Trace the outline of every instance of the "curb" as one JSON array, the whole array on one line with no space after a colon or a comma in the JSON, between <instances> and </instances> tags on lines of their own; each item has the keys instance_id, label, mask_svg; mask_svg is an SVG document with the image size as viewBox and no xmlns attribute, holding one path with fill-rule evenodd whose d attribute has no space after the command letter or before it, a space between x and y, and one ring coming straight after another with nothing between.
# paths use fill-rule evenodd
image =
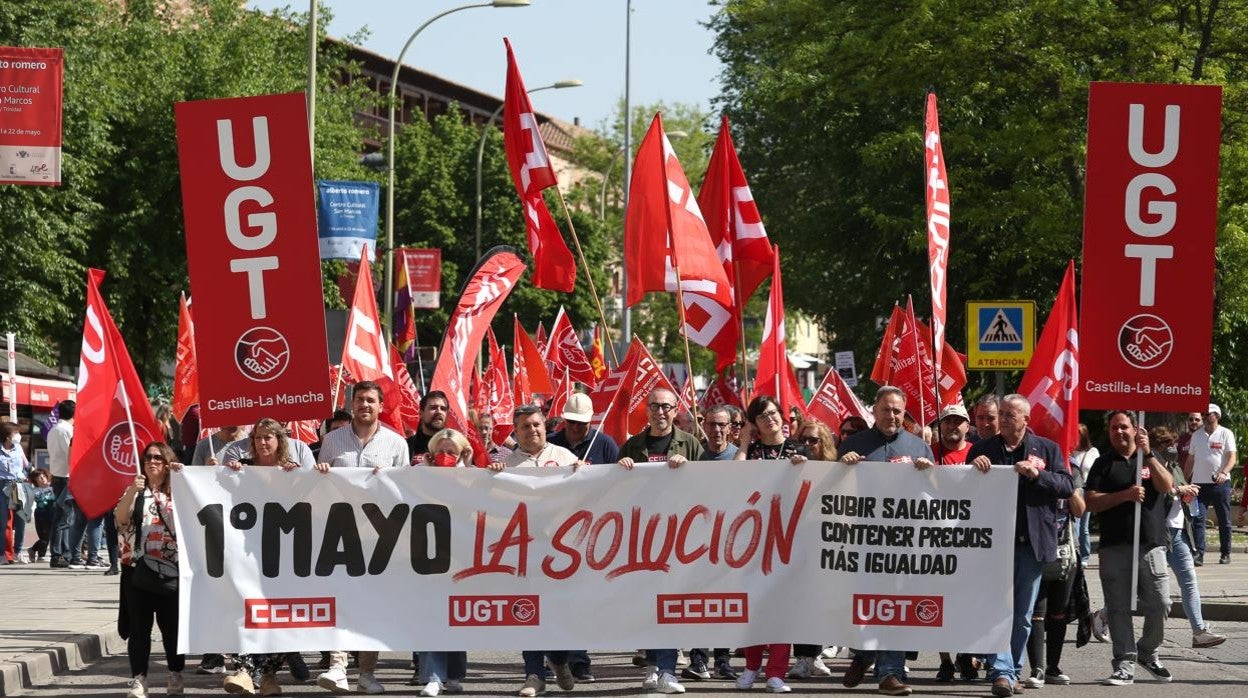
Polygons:
<instances>
[{"instance_id":1,"label":"curb","mask_svg":"<svg viewBox=\"0 0 1248 698\"><path fill-rule=\"evenodd\" d=\"M48 683L54 676L70 670L81 669L107 655L124 652L125 642L119 637L115 621L94 630L77 635L66 641L51 643L33 652L16 656L0 663L0 696L14 696L28 688Z\"/></svg>"},{"instance_id":2,"label":"curb","mask_svg":"<svg viewBox=\"0 0 1248 698\"><path fill-rule=\"evenodd\" d=\"M1201 605L1201 615L1205 621L1234 622L1248 622L1248 605L1240 603L1222 603L1205 601ZM1171 605L1170 618L1187 618L1180 601L1174 601Z\"/></svg>"}]
</instances>

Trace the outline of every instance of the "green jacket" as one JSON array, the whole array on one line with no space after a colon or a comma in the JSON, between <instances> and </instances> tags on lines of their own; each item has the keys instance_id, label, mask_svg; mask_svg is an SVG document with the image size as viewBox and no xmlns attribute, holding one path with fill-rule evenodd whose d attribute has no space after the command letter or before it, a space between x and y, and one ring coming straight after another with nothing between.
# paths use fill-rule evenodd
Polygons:
<instances>
[{"instance_id":1,"label":"green jacket","mask_svg":"<svg viewBox=\"0 0 1248 698\"><path fill-rule=\"evenodd\" d=\"M691 461L704 460L705 452L702 446L693 435L673 427L673 433L672 440L667 453L668 456L680 455ZM631 458L636 462L645 462L649 460L649 453L647 452L645 440L649 430L648 428L629 438L620 448L620 458L627 457Z\"/></svg>"},{"instance_id":2,"label":"green jacket","mask_svg":"<svg viewBox=\"0 0 1248 698\"><path fill-rule=\"evenodd\" d=\"M1163 452L1154 451L1152 455L1160 462L1164 464L1173 479L1173 484L1176 488L1187 484L1181 465L1173 459L1166 459ZM1181 508L1184 515L1184 527L1189 543L1194 540L1189 505L1183 501ZM1175 499L1175 494L1166 493L1163 501L1167 516Z\"/></svg>"}]
</instances>

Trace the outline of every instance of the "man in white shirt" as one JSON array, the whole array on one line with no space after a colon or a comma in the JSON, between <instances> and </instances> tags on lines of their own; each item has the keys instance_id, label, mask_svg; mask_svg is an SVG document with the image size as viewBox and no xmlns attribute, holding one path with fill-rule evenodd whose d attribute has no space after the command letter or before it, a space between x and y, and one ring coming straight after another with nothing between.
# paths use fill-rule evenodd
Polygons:
<instances>
[{"instance_id":1,"label":"man in white shirt","mask_svg":"<svg viewBox=\"0 0 1248 698\"><path fill-rule=\"evenodd\" d=\"M75 508L66 501L69 475L69 456L74 427L74 419L76 404L73 400L64 400L57 404L58 423L48 432L49 469L52 476L52 486L56 501L54 505L54 519L52 530L50 566L54 568L68 568L70 531L73 524Z\"/></svg>"},{"instance_id":2,"label":"man in white shirt","mask_svg":"<svg viewBox=\"0 0 1248 698\"><path fill-rule=\"evenodd\" d=\"M1220 425L1221 411L1218 405L1210 403L1203 416L1204 428L1193 432L1183 467L1185 476L1199 487L1198 504L1192 513L1195 566L1202 566L1205 549L1206 525L1206 511L1211 505L1214 509L1218 520L1220 546L1220 564L1229 564L1231 539L1230 501L1231 485L1230 473L1236 461L1235 437L1228 429Z\"/></svg>"}]
</instances>

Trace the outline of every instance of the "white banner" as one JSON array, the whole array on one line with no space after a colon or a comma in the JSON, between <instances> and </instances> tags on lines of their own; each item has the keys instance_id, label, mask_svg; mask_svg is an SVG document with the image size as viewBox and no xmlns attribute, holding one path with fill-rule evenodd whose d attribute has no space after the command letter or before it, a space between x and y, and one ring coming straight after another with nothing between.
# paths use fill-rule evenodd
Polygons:
<instances>
[{"instance_id":1,"label":"white banner","mask_svg":"<svg viewBox=\"0 0 1248 698\"><path fill-rule=\"evenodd\" d=\"M909 464L753 462L690 462L677 469L643 463L630 471L611 465L493 471L418 467L392 470L337 469L328 474L251 467L239 472L209 466L185 468L173 478L181 566L179 651L491 650L543 647L606 649L805 642L873 649L1000 651L1008 647L1012 620L1012 563L1017 476L1007 467L982 474L963 465L918 472Z\"/></svg>"}]
</instances>

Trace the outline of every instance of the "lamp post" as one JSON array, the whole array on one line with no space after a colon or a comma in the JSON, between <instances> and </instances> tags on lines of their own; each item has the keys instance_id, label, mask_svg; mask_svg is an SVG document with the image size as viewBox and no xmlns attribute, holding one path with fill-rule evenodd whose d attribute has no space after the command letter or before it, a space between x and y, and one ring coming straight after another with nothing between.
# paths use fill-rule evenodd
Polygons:
<instances>
[{"instance_id":1,"label":"lamp post","mask_svg":"<svg viewBox=\"0 0 1248 698\"><path fill-rule=\"evenodd\" d=\"M501 113L505 105L505 100L493 111L487 120L480 139L476 159L476 186L475 209L475 259L479 260L481 256L482 216L482 178L483 152L489 128ZM564 79L551 84L526 90L530 94L543 90L572 88L582 86L583 82L578 79Z\"/></svg>"},{"instance_id":2,"label":"lamp post","mask_svg":"<svg viewBox=\"0 0 1248 698\"><path fill-rule=\"evenodd\" d=\"M393 296L394 201L394 183L395 177L394 166L395 106L398 81L403 59L408 49L420 33L435 21L450 14L463 10L487 7L522 7L530 5L531 0L492 0L492 1L464 5L448 9L432 17L418 27L409 37L403 46L395 62L390 84L389 97L387 148L387 171L388 175L386 203L386 247L384 276L385 312L385 331L388 338L392 330Z\"/></svg>"}]
</instances>

